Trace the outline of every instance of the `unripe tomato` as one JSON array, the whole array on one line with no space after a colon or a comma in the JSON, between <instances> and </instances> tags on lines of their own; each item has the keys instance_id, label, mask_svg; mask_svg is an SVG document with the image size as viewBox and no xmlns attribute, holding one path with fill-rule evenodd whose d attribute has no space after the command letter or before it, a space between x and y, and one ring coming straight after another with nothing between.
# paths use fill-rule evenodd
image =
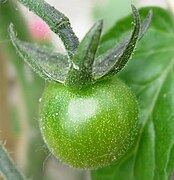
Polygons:
<instances>
[{"instance_id":1,"label":"unripe tomato","mask_svg":"<svg viewBox=\"0 0 174 180\"><path fill-rule=\"evenodd\" d=\"M120 158L131 148L135 141L138 128L138 123L137 116L138 118L137 102L135 97L127 86L117 78L113 77L112 79L104 80L97 82L94 84L80 90L75 90L58 83L49 83L43 94L42 100L40 104L40 127L45 141L52 153L63 162L75 168L96 168L105 166Z\"/></svg>"}]
</instances>

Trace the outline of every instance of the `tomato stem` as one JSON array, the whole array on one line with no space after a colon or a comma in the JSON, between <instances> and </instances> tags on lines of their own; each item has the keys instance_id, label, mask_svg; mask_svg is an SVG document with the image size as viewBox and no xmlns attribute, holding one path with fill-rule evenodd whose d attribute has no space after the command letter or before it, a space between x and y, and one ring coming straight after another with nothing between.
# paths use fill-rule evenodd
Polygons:
<instances>
[{"instance_id":1,"label":"tomato stem","mask_svg":"<svg viewBox=\"0 0 174 180\"><path fill-rule=\"evenodd\" d=\"M25 177L17 170L15 165L14 164L12 160L8 154L6 149L1 145L3 144L0 144L0 170L2 173L4 177L5 178L9 180L24 180L27 178L23 178Z\"/></svg>"},{"instance_id":2,"label":"tomato stem","mask_svg":"<svg viewBox=\"0 0 174 180\"><path fill-rule=\"evenodd\" d=\"M92 72L93 68L93 64L98 47L102 29L103 27L103 20L98 20L100 21L96 22L86 35L80 44L74 56L72 65L70 70L68 73L65 83L67 86L71 86L76 88L79 89L92 83L93 79Z\"/></svg>"}]
</instances>

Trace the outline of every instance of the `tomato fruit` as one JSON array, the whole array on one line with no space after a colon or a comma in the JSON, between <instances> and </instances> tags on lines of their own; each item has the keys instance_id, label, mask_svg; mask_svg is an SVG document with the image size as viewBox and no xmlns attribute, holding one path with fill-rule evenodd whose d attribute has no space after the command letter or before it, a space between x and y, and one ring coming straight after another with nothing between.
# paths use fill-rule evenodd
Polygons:
<instances>
[{"instance_id":1,"label":"tomato fruit","mask_svg":"<svg viewBox=\"0 0 174 180\"><path fill-rule=\"evenodd\" d=\"M138 124L137 117L138 117L137 102L135 97L127 86L117 78L114 77L110 79L99 81L92 85L79 90L70 88L58 83L49 83L46 88L43 94L42 100L40 104L40 125L43 137L51 152L63 162L75 168L96 168L105 166L111 163L111 162L120 158L131 148L135 140L138 128Z\"/></svg>"}]
</instances>

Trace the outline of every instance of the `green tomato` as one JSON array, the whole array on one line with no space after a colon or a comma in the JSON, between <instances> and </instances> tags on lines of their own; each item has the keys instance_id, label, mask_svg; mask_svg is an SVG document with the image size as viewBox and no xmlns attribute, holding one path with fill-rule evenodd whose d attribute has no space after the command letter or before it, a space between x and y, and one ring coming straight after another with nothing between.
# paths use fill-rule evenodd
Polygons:
<instances>
[{"instance_id":1,"label":"green tomato","mask_svg":"<svg viewBox=\"0 0 174 180\"><path fill-rule=\"evenodd\" d=\"M80 90L75 90L58 83L49 83L43 94L42 100L40 104L40 125L43 137L46 143L53 154L63 162L72 167L89 169L102 167L110 164L110 163L119 159L131 148L135 141L138 130L138 111L136 98L125 84L114 76L112 79L100 81L94 84Z\"/></svg>"}]
</instances>

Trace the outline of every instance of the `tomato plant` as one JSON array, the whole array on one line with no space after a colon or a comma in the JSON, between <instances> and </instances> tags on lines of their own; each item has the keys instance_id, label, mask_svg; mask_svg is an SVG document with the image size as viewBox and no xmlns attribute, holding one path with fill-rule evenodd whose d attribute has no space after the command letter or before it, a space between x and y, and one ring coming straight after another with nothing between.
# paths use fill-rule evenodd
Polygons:
<instances>
[{"instance_id":1,"label":"tomato plant","mask_svg":"<svg viewBox=\"0 0 174 180\"><path fill-rule=\"evenodd\" d=\"M38 74L45 79L47 84L40 103L40 125L44 140L52 153L63 162L71 166L78 168L95 168L91 171L91 179L96 180L114 180L118 179L127 180L155 180L162 179L166 180L170 179L174 165L174 147L173 143L174 135L174 113L173 109L174 105L173 96L174 89L173 78L173 71L174 63L173 59L174 25L173 17L168 10L155 7L150 7L153 11L154 16L151 25L145 38L137 45L147 28L151 19L151 13L146 16L150 8L143 8L139 10L141 17L144 21L140 24L139 14L133 6L134 24L134 28L132 34L126 38L133 26L131 15L119 21L105 34L101 37L102 21L97 22L80 43L72 30L68 18L43 1L39 0L35 1L18 0L26 6L44 19L50 27L52 31L59 35L63 42L67 51L66 54L57 53L51 48L21 41L14 32L12 24L9 28L10 38L18 53L34 70ZM0 144L0 169L8 179L24 179L11 162L4 148ZM130 115L129 120L118 129L118 121L123 116L117 115L120 113ZM122 70L135 49L135 45L137 48L128 66ZM131 134L126 142L122 139L124 133L128 133L130 129ZM137 104L132 91L133 90L137 97L139 113L138 121L136 120L137 114ZM37 153L33 154L36 150L36 146L33 147L32 159L38 160ZM8 11L4 7L4 11L0 11L1 16L1 20L5 20L4 15ZM15 28L20 36L20 29L16 28L18 23L13 21ZM31 88L31 95L28 99L34 98L32 87ZM124 96L132 105L124 102ZM4 33L8 29L4 25L3 29ZM125 107L128 107L129 113L125 112ZM125 122L128 119L124 117L121 122ZM108 151L114 153L110 153L110 159L107 155ZM35 172L37 165L33 163ZM28 85L25 89L30 92ZM138 133L137 123L140 124ZM118 78L123 79L126 85ZM122 149L121 153L115 150ZM118 136L114 138L114 133ZM34 173L29 173L35 177ZM123 36L124 41L120 40ZM122 42L117 45L116 42ZM31 118L34 116L30 113ZM127 85L132 88L130 90ZM125 92L129 92L127 96ZM102 111L98 111L101 107ZM131 127L134 123L135 127ZM34 141L33 144L38 145ZM7 27L10 21L8 20Z\"/></svg>"},{"instance_id":2,"label":"tomato plant","mask_svg":"<svg viewBox=\"0 0 174 180\"><path fill-rule=\"evenodd\" d=\"M103 24L102 19L95 23L80 43L77 38L70 25L68 18L45 2L39 1L42 6L38 6L38 2L27 2L22 0L22 2L39 15L47 22L53 32L59 35L63 42L67 51L67 55L61 54L41 46L23 42L17 38L11 23L9 30L11 40L17 51L24 60L42 77L49 81L40 106L40 125L42 132L43 138L53 154L64 162L73 167L80 168L96 168L105 166L122 157L130 150L135 141L138 128L138 115L136 98L128 87L114 76L125 66L133 52L137 43L142 38L150 23L152 14L150 11L142 25L138 11L132 4L132 8L134 19L134 28L130 37L101 56L97 55Z\"/></svg>"},{"instance_id":3,"label":"tomato plant","mask_svg":"<svg viewBox=\"0 0 174 180\"><path fill-rule=\"evenodd\" d=\"M59 35L65 46L67 53L63 54L56 52L51 48L22 41L17 37L12 24L9 27L9 32L10 38L18 53L33 70L46 80L47 84L40 104L40 126L44 140L52 153L63 162L73 167L78 168L93 169L103 167L113 163L118 163L131 149L136 141L139 126L137 102L135 96L126 84L117 78L115 75L123 69L134 51L138 41L142 38L150 23L152 15L151 11L144 19L146 19L141 23L138 10L132 5L134 21L132 33L127 38L117 45L112 45L112 48L108 48L105 52L101 53L103 39L108 39L106 34L102 40L102 43L100 42L103 25L102 19L96 22L80 42L73 31L68 18L45 2L40 0L28 2L24 0L19 0L25 5L45 20L50 27L52 31ZM141 130L140 135L143 135Z\"/></svg>"}]
</instances>

